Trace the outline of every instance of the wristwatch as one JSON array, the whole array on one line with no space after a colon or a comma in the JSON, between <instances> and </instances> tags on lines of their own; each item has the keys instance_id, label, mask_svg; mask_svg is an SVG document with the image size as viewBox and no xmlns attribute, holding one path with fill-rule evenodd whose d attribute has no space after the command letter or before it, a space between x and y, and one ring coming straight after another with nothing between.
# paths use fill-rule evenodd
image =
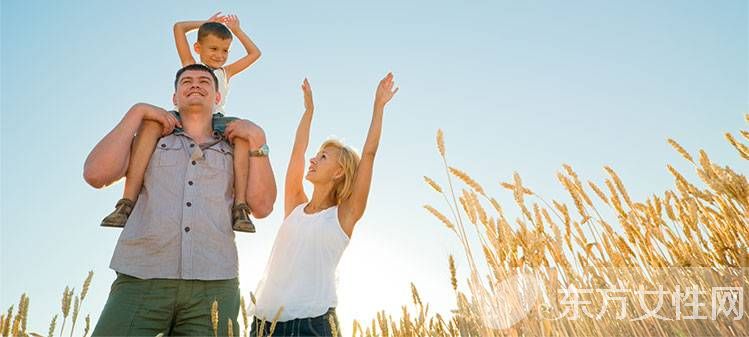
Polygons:
<instances>
[{"instance_id":1,"label":"wristwatch","mask_svg":"<svg viewBox=\"0 0 749 337\"><path fill-rule=\"evenodd\" d=\"M250 150L249 153L250 157L264 157L269 155L269 148L267 144L263 144L259 149L254 150Z\"/></svg>"}]
</instances>

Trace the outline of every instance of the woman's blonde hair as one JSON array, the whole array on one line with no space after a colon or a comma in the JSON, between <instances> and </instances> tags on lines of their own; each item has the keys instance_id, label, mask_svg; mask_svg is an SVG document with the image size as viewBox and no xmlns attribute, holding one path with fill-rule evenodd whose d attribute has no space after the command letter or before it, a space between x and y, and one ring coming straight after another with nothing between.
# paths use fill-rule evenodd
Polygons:
<instances>
[{"instance_id":1,"label":"woman's blonde hair","mask_svg":"<svg viewBox=\"0 0 749 337\"><path fill-rule=\"evenodd\" d=\"M339 205L351 195L357 168L359 163L360 157L353 149L345 145L339 140L331 139L325 141L321 146L319 152L328 147L332 147L339 150L338 162L342 167L344 175L337 181L333 191L336 202Z\"/></svg>"}]
</instances>

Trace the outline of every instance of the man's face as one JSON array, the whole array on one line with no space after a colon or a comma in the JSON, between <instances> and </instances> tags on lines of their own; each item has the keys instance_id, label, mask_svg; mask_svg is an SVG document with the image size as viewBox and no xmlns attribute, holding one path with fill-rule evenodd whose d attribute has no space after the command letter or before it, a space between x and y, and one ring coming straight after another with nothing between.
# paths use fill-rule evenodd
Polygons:
<instances>
[{"instance_id":1,"label":"man's face","mask_svg":"<svg viewBox=\"0 0 749 337\"><path fill-rule=\"evenodd\" d=\"M180 110L192 106L202 106L207 107L212 111L213 105L218 103L220 97L215 88L215 84L211 74L205 71L197 70L186 70L179 78L173 98L173 102Z\"/></svg>"}]
</instances>

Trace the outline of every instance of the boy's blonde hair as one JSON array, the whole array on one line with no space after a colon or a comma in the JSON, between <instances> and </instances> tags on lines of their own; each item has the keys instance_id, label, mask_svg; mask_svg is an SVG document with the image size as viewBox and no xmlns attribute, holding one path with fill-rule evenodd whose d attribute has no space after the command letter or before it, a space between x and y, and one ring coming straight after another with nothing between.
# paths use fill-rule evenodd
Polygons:
<instances>
[{"instance_id":1,"label":"boy's blonde hair","mask_svg":"<svg viewBox=\"0 0 749 337\"><path fill-rule=\"evenodd\" d=\"M356 171L359 163L360 157L353 149L343 144L341 141L333 139L329 139L322 144L319 150L320 152L327 147L332 147L339 150L339 158L338 162L341 166L344 173L343 177L337 181L333 191L336 204L339 205L351 196L352 189L354 182Z\"/></svg>"}]
</instances>

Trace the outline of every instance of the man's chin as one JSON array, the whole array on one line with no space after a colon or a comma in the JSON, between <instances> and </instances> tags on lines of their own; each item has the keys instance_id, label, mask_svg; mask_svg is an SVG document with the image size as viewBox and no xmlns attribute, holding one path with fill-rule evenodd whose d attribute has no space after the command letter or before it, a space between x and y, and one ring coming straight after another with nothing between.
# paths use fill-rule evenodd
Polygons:
<instances>
[{"instance_id":1,"label":"man's chin","mask_svg":"<svg viewBox=\"0 0 749 337\"><path fill-rule=\"evenodd\" d=\"M203 101L188 101L183 104L178 106L181 112L182 111L194 111L211 110L211 106Z\"/></svg>"}]
</instances>

